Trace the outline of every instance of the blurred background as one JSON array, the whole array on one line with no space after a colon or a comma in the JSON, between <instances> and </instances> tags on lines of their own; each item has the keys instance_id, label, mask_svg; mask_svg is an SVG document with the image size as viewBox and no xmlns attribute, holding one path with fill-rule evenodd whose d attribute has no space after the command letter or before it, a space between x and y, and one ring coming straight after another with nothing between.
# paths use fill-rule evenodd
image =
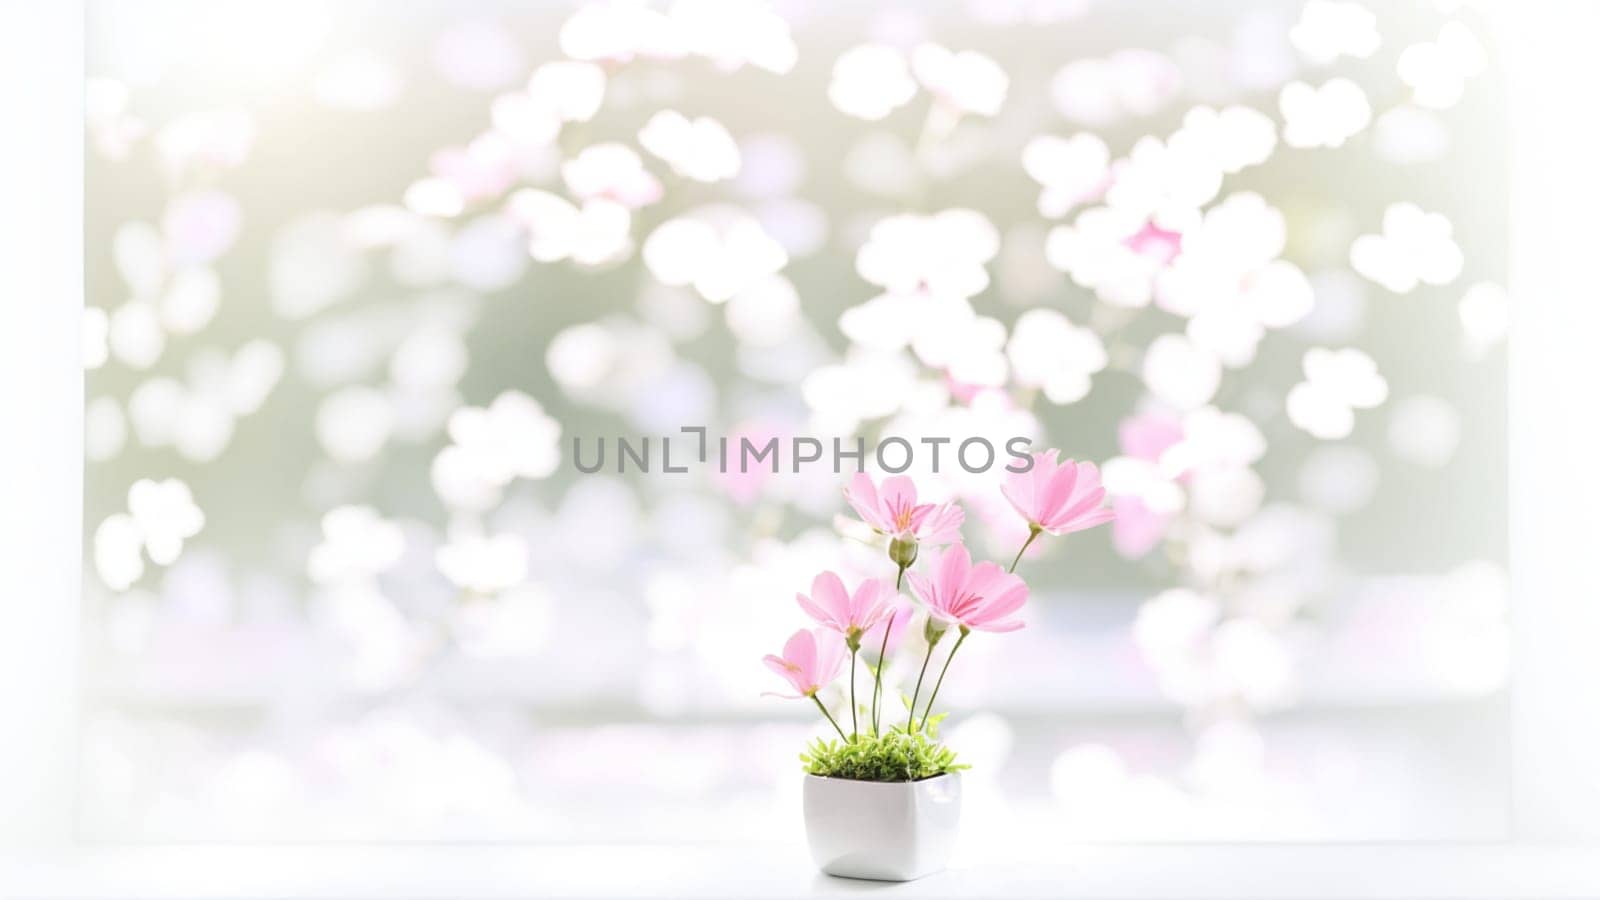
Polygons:
<instances>
[{"instance_id":1,"label":"blurred background","mask_svg":"<svg viewBox=\"0 0 1600 900\"><path fill-rule=\"evenodd\" d=\"M1098 840L1471 840L1507 831L1504 102L1491 35L1470 3L1094 2L523 4L483 1L407 4L91 2L88 9L85 618L79 825L90 840L790 840L799 836L799 748L827 725L800 705L759 695L780 686L759 661L805 620L792 599L819 569L892 577L889 561L843 523L842 475L577 474L570 442L704 426L715 436L1026 436L1103 466L1116 526L1038 543L1019 568L1034 588L1023 632L975 637L950 672L946 738L969 763L968 847ZM924 495L962 501L974 554L1007 560L1026 536L988 473L919 473ZM913 680L923 649L913 631L898 639L891 681Z\"/></svg>"}]
</instances>

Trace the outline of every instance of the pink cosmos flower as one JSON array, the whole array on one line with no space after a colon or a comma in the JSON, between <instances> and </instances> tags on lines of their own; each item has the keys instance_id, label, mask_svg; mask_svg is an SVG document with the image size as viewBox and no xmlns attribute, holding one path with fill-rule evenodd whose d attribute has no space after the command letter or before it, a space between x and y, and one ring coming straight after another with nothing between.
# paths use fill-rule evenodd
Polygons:
<instances>
[{"instance_id":1,"label":"pink cosmos flower","mask_svg":"<svg viewBox=\"0 0 1600 900\"><path fill-rule=\"evenodd\" d=\"M1099 507L1105 496L1097 467L1091 462L1057 461L1057 450L1033 453L1034 465L1030 471L1009 474L1001 492L1033 528L1057 535L1083 530L1114 519L1114 511Z\"/></svg>"},{"instance_id":2,"label":"pink cosmos flower","mask_svg":"<svg viewBox=\"0 0 1600 900\"><path fill-rule=\"evenodd\" d=\"M823 626L844 635L847 644L858 644L863 633L874 627L890 613L894 590L878 579L867 579L860 584L853 595L849 594L839 576L830 571L824 571L814 578L810 597L797 593L796 599L801 608Z\"/></svg>"},{"instance_id":3,"label":"pink cosmos flower","mask_svg":"<svg viewBox=\"0 0 1600 900\"><path fill-rule=\"evenodd\" d=\"M861 518L875 530L898 540L912 540L919 544L940 545L959 541L964 514L960 506L952 502L943 504L918 504L916 488L911 478L904 476L888 477L879 488L866 473L857 473L845 491L846 500Z\"/></svg>"},{"instance_id":4,"label":"pink cosmos flower","mask_svg":"<svg viewBox=\"0 0 1600 900\"><path fill-rule=\"evenodd\" d=\"M1009 617L1024 605L1028 597L1028 588L1020 577L1006 572L996 563L984 562L974 566L964 545L956 544L946 549L931 565L932 577L909 572L913 592L925 603L931 617L946 626L957 625L966 629L994 632L1010 632L1024 627L1023 623Z\"/></svg>"},{"instance_id":5,"label":"pink cosmos flower","mask_svg":"<svg viewBox=\"0 0 1600 900\"><path fill-rule=\"evenodd\" d=\"M784 646L781 657L768 654L763 660L767 666L784 678L799 693L792 695L774 694L791 699L813 697L820 689L838 676L846 655L843 639L836 632L823 628L810 630L802 629L794 633Z\"/></svg>"},{"instance_id":6,"label":"pink cosmos flower","mask_svg":"<svg viewBox=\"0 0 1600 900\"><path fill-rule=\"evenodd\" d=\"M892 652L898 648L917 611L917 606L909 599L897 593L891 593L889 607L885 617L872 627L863 632L861 639L862 646L876 653L879 648L884 648L886 653Z\"/></svg>"}]
</instances>

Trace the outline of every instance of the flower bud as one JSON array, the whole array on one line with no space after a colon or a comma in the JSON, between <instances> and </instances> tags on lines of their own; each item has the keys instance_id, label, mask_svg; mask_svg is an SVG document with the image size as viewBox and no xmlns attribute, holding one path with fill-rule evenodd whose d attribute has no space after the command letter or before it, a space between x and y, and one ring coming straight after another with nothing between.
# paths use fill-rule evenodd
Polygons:
<instances>
[{"instance_id":1,"label":"flower bud","mask_svg":"<svg viewBox=\"0 0 1600 900\"><path fill-rule=\"evenodd\" d=\"M895 538L889 543L888 554L891 560L902 570L911 566L916 561L918 550L918 543L913 539L905 539Z\"/></svg>"}]
</instances>

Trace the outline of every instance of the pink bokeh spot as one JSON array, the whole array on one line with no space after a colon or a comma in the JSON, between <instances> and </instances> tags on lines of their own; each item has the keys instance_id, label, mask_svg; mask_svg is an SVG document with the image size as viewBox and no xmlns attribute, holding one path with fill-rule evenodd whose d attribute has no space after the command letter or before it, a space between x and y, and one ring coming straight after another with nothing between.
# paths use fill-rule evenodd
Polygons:
<instances>
[{"instance_id":1,"label":"pink bokeh spot","mask_svg":"<svg viewBox=\"0 0 1600 900\"><path fill-rule=\"evenodd\" d=\"M714 482L728 497L741 506L747 506L760 497L774 474L768 461L757 462L752 455L746 466L741 460L742 442L747 439L758 452L774 439L779 439L780 447L787 438L776 430L759 424L748 424L737 429L728 436L728 457L726 471L718 471L714 477ZM710 449L710 453L715 454L715 449Z\"/></svg>"},{"instance_id":2,"label":"pink bokeh spot","mask_svg":"<svg viewBox=\"0 0 1600 900\"><path fill-rule=\"evenodd\" d=\"M236 241L241 229L242 217L238 202L231 196L220 191L206 190L177 197L169 205L163 219L163 225L169 255L174 262L180 264L209 263L227 251Z\"/></svg>"},{"instance_id":3,"label":"pink bokeh spot","mask_svg":"<svg viewBox=\"0 0 1600 900\"><path fill-rule=\"evenodd\" d=\"M959 381L945 371L944 376L946 387L950 394L952 399L961 404L970 406L981 394L990 389L983 386Z\"/></svg>"},{"instance_id":4,"label":"pink bokeh spot","mask_svg":"<svg viewBox=\"0 0 1600 900\"><path fill-rule=\"evenodd\" d=\"M434 152L429 161L429 167L433 174L454 186L468 202L501 195L515 182L518 174L516 160L510 144L494 135L483 135L464 147L447 147Z\"/></svg>"},{"instance_id":5,"label":"pink bokeh spot","mask_svg":"<svg viewBox=\"0 0 1600 900\"><path fill-rule=\"evenodd\" d=\"M1152 512L1140 499L1133 497L1119 497L1111 504L1115 514L1112 535L1113 547L1118 554L1128 559L1137 559L1146 555L1162 542L1171 521L1171 516Z\"/></svg>"},{"instance_id":6,"label":"pink bokeh spot","mask_svg":"<svg viewBox=\"0 0 1600 900\"><path fill-rule=\"evenodd\" d=\"M1148 221L1137 233L1125 239L1124 244L1138 255L1154 261L1160 265L1166 265L1172 262L1180 253L1182 237L1181 233L1164 229Z\"/></svg>"},{"instance_id":7,"label":"pink bokeh spot","mask_svg":"<svg viewBox=\"0 0 1600 900\"><path fill-rule=\"evenodd\" d=\"M1142 413L1123 419L1118 428L1119 445L1126 455L1151 462L1158 462L1165 451L1180 441L1183 436L1182 423L1175 417L1159 413Z\"/></svg>"}]
</instances>

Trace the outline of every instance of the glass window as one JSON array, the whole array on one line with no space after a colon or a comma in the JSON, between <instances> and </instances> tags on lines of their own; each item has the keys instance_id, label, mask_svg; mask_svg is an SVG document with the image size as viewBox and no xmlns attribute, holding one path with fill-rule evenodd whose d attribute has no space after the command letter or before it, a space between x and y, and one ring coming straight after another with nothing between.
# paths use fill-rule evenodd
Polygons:
<instances>
[{"instance_id":1,"label":"glass window","mask_svg":"<svg viewBox=\"0 0 1600 900\"><path fill-rule=\"evenodd\" d=\"M945 738L971 763L969 833L992 840L1482 840L1507 833L1505 111L1495 51L1475 15L1336 3L957 4L937 10L599 3L561 10L484 2L429 5L400 17L360 5L88 4L85 596L79 828L98 840L757 839L798 829L797 749L826 723L777 698L760 658L804 621L793 600L819 569L892 577L883 549L854 539L830 442L908 440L922 491L964 503L973 553L1006 562L1027 533L998 493L1001 470L931 469L922 437L1028 439L1102 465L1115 524L1038 544L1020 562L1033 590L1022 632L974 638L952 669ZM717 440L779 443L780 471L720 472ZM914 630L898 642L888 681L908 691L921 655ZM792 472L796 436L824 443L823 461ZM623 457L619 440L648 449L649 472ZM607 466L591 475L577 465L605 444Z\"/></svg>"}]
</instances>

